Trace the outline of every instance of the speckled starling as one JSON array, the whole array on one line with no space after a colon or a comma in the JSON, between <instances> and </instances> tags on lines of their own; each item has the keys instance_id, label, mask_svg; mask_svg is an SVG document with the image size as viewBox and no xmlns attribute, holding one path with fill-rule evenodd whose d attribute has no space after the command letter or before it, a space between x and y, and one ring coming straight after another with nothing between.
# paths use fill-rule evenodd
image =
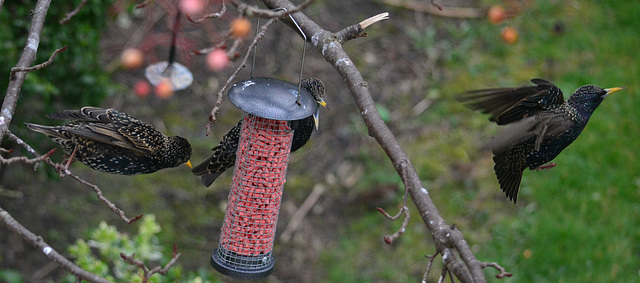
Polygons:
<instances>
[{"instance_id":1,"label":"speckled starling","mask_svg":"<svg viewBox=\"0 0 640 283\"><path fill-rule=\"evenodd\" d=\"M69 123L61 126L48 126L26 123L27 128L46 135L63 148L67 154L74 154L77 160L95 170L115 174L130 175L151 173L161 169L175 167L181 164L191 167L189 160L192 150L190 145L186 139L177 136L167 137L152 126L132 116L113 109L104 109L92 107L84 107L79 110L65 110L47 115L49 119L66 120L73 120Z\"/></svg>"},{"instance_id":2,"label":"speckled starling","mask_svg":"<svg viewBox=\"0 0 640 283\"><path fill-rule=\"evenodd\" d=\"M604 89L594 85L586 85L579 88L565 101L561 90L550 82L540 79L533 79L534 86L528 86L513 88L500 88L469 91L460 96L460 100L474 109L490 115L490 120L504 126L501 132L486 145L486 149L491 149L495 164L494 169L501 188L509 199L516 203L520 184L524 169L545 169L553 167L555 163L547 164L580 135L594 111L609 94L624 89L619 87Z\"/></svg>"},{"instance_id":3,"label":"speckled starling","mask_svg":"<svg viewBox=\"0 0 640 283\"><path fill-rule=\"evenodd\" d=\"M201 176L202 183L206 186L210 186L226 169L234 167L239 140L240 130L242 126L242 120L240 120L223 138L219 145L212 149L213 154L201 163L193 168L192 171L196 176ZM290 126L294 131L292 141L291 152L294 152L306 144L310 138L314 128L317 129L318 125L318 119L319 109L316 113L306 118L289 122ZM325 90L324 84L318 78L304 78L301 82L301 87L306 89L312 94L318 105L327 107L324 100Z\"/></svg>"}]
</instances>

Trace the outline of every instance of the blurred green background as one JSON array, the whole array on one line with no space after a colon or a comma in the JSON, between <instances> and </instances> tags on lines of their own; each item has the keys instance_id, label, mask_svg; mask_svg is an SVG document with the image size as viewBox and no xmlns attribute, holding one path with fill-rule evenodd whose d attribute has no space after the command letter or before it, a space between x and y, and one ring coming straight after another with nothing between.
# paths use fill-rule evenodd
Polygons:
<instances>
[{"instance_id":1,"label":"blurred green background","mask_svg":"<svg viewBox=\"0 0 640 283\"><path fill-rule=\"evenodd\" d=\"M408 153L445 220L461 229L479 260L499 263L514 275L503 282L634 282L640 280L640 144L640 100L637 80L640 76L640 1L442 1L442 5L477 9L483 15L478 18L442 17L379 1L329 1L316 1L305 13L326 29L335 31L386 10L391 18L367 29L368 37L356 39L343 45L369 84L381 114ZM378 144L371 140L343 80L314 50L308 50L304 74L321 78L327 86L329 110L321 112L320 127L308 145L291 157L275 246L276 270L265 282L415 282L422 279L428 255L435 252L431 237L411 204L413 216L405 233L390 246L381 237L394 232L401 223L389 222L374 209L378 206L395 213L402 201L402 184ZM130 217L145 213L144 222L126 225L100 202L91 190L67 178L60 179L44 165L34 174L29 166L3 167L0 173L0 206L58 250L102 274L125 276L115 281L136 280L135 270L123 271L116 251L134 251L153 264L166 264L175 243L182 254L178 265L168 277L154 276L155 282L230 281L209 267L209 255L216 246L225 207L231 171L207 189L184 166L148 175L131 177L100 174L75 163L72 171L95 184ZM80 16L73 22L90 38L101 38L85 47L79 38L67 38L57 23L64 11L74 9L71 4L48 16L47 28L55 40L41 42L38 61L43 61L60 45L70 46L51 67L29 75L19 103L22 110L10 128L43 153L55 145L24 129L22 121L52 122L43 120L44 112L93 103L118 108L156 125L163 132L187 137L194 148L192 163L201 162L242 114L225 100L220 118L209 137L204 136L204 126L218 90L232 70L213 72L206 69L203 57L194 56L191 51L209 46L221 38L234 15L232 10L224 19L200 25L184 22L179 39L178 60L192 69L196 79L193 86L164 101L154 97L140 98L133 94L132 86L143 78L143 71L112 68L126 46L144 49L146 64L166 59L171 28L165 1L138 12L124 2L90 4L87 19ZM543 172L525 171L517 206L509 202L498 188L490 153L478 150L498 129L485 117L454 101L455 94L470 89L525 85L538 76L556 83L567 97L582 84L628 88L609 97L598 108L581 136L553 161L559 165ZM0 225L0 281L17 282L70 280L66 273L52 266L48 259ZM302 42L287 26L276 24L260 44L256 74L296 81ZM297 210L318 184L326 188L289 240L280 238ZM1 25L24 30L25 11L34 5L5 4L0 13ZM4 40L5 71L14 64L24 41L17 36ZM498 3L513 13L512 17L495 26L484 17L487 8ZM501 39L501 30L510 26L518 31L518 41L510 45ZM91 81L57 71L77 66ZM427 281L436 283L442 265L439 257ZM493 268L485 271L488 281L497 281ZM78 93L78 97L61 95L69 92ZM5 141L2 146L8 148L15 146Z\"/></svg>"}]
</instances>

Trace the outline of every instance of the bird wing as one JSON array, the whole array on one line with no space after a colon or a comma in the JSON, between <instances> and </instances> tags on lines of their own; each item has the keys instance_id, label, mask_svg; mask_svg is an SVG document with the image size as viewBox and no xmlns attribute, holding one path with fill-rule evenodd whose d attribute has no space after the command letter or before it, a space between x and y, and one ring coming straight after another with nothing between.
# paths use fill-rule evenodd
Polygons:
<instances>
[{"instance_id":1,"label":"bird wing","mask_svg":"<svg viewBox=\"0 0 640 283\"><path fill-rule=\"evenodd\" d=\"M46 118L47 117L51 119L62 120L69 120L87 122L92 122L107 123L111 122L111 121L107 112L109 110L95 107L84 107L79 110L64 110L54 113L46 114Z\"/></svg>"},{"instance_id":2,"label":"bird wing","mask_svg":"<svg viewBox=\"0 0 640 283\"><path fill-rule=\"evenodd\" d=\"M564 99L562 91L557 87L551 83L542 79L532 79L531 81L537 85L512 88L497 88L476 90L465 92L457 99L470 107L483 113L491 115L490 120L500 125L504 125L522 119L538 112L550 109L558 106L564 103Z\"/></svg>"},{"instance_id":3,"label":"bird wing","mask_svg":"<svg viewBox=\"0 0 640 283\"><path fill-rule=\"evenodd\" d=\"M113 146L115 146L127 149L142 155L154 153L146 146L140 146L135 143L138 140L122 134L110 124L95 124L81 123L75 122L77 123L69 124L64 130L75 136Z\"/></svg>"},{"instance_id":4,"label":"bird wing","mask_svg":"<svg viewBox=\"0 0 640 283\"><path fill-rule=\"evenodd\" d=\"M201 176L202 183L206 186L210 186L223 172L235 165L236 154L238 149L239 139L243 120L241 119L223 138L219 145L212 149L213 153L206 159L198 165L192 168L192 173L197 176Z\"/></svg>"},{"instance_id":5,"label":"bird wing","mask_svg":"<svg viewBox=\"0 0 640 283\"><path fill-rule=\"evenodd\" d=\"M558 113L550 111L543 111L533 116L527 117L507 125L489 142L483 148L490 149L495 155L509 150L514 146L530 139L535 138L535 150L540 150L541 144L548 140L552 139L570 129L573 123L566 113Z\"/></svg>"},{"instance_id":6,"label":"bird wing","mask_svg":"<svg viewBox=\"0 0 640 283\"><path fill-rule=\"evenodd\" d=\"M72 127L66 127L65 130L75 135L109 145L121 147L135 152L139 154L153 154L160 150L163 142L163 135L151 125L140 120L135 117L111 108L107 109L93 107L84 107L79 110L64 110L46 115L49 119L66 120L73 120Z\"/></svg>"}]
</instances>

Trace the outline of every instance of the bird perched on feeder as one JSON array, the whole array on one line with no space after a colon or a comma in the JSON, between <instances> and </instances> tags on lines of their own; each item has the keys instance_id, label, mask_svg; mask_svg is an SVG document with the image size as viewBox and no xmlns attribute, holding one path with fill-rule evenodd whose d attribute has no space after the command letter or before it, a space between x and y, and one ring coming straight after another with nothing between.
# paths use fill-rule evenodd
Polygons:
<instances>
[{"instance_id":1,"label":"bird perched on feeder","mask_svg":"<svg viewBox=\"0 0 640 283\"><path fill-rule=\"evenodd\" d=\"M178 136L165 136L153 126L125 113L112 109L105 109L93 107L84 107L79 110L66 110L46 115L49 119L64 120L73 120L69 123L61 126L46 126L28 123L26 125L29 129L46 135L63 148L66 153L71 155L70 162L74 156L77 160L95 170L113 174L130 175L151 173L161 169L175 167L184 163L190 167L191 146L187 140Z\"/></svg>"},{"instance_id":2,"label":"bird perched on feeder","mask_svg":"<svg viewBox=\"0 0 640 283\"><path fill-rule=\"evenodd\" d=\"M223 138L219 145L212 149L213 154L192 169L193 174L201 177L202 182L205 186L209 186L226 170L234 166L236 157L242 124L241 119ZM290 121L289 124L294 131L292 139L291 152L294 152L306 144L310 138L314 128L317 129L319 124L319 109L312 116L298 120ZM305 78L301 80L301 87L309 91L312 95L318 105L327 108L326 103L324 100L325 90L323 82L316 78Z\"/></svg>"},{"instance_id":3,"label":"bird perched on feeder","mask_svg":"<svg viewBox=\"0 0 640 283\"><path fill-rule=\"evenodd\" d=\"M594 85L586 85L579 88L565 101L562 92L558 87L543 79L531 79L535 86L528 86L513 88L500 88L476 90L467 92L460 96L459 100L474 109L490 115L490 121L504 126L503 130L484 147L493 151L494 169L501 188L509 199L516 203L523 172L525 168L542 170L554 167L555 163L546 164L554 159L561 151L569 145L580 135L594 111L609 94L624 89L619 87L604 89Z\"/></svg>"}]
</instances>

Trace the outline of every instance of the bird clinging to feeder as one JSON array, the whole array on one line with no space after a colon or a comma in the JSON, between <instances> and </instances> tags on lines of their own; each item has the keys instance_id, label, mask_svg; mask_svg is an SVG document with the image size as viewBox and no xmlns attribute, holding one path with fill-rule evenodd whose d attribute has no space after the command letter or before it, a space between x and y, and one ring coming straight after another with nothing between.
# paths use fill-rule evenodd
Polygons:
<instances>
[{"instance_id":1,"label":"bird clinging to feeder","mask_svg":"<svg viewBox=\"0 0 640 283\"><path fill-rule=\"evenodd\" d=\"M523 172L526 168L539 170L554 167L555 163L546 164L551 161L580 135L594 111L608 95L623 89L619 87L603 89L594 85L586 85L579 88L565 101L561 90L550 82L540 79L531 79L535 86L528 86L513 88L500 88L476 90L464 93L459 99L470 107L483 113L490 115L490 120L504 126L503 130L487 144L486 148L491 149L495 164L494 169L501 188L509 199L516 203Z\"/></svg>"},{"instance_id":2,"label":"bird clinging to feeder","mask_svg":"<svg viewBox=\"0 0 640 283\"><path fill-rule=\"evenodd\" d=\"M171 168L183 164L191 167L190 158L192 149L188 141L180 136L165 136L153 126L125 113L112 109L105 109L93 107L84 107L79 110L66 110L46 115L49 119L64 120L73 120L69 123L61 126L46 126L28 123L26 125L29 129L46 135L63 148L64 152L75 158L82 163L95 170L113 174L130 175L151 173L166 168Z\"/></svg>"},{"instance_id":3,"label":"bird clinging to feeder","mask_svg":"<svg viewBox=\"0 0 640 283\"><path fill-rule=\"evenodd\" d=\"M236 154L243 120L240 120L223 138L219 145L213 148L213 154L191 170L197 176L201 176L202 183L206 186L210 186L224 171L234 166L236 158ZM306 144L310 138L313 130L318 128L319 114L319 109L311 116L290 122L290 126L294 131L292 143L290 152L294 152ZM309 92L319 106L327 107L324 100L325 90L324 84L318 78L304 78L301 82L301 87Z\"/></svg>"},{"instance_id":4,"label":"bird clinging to feeder","mask_svg":"<svg viewBox=\"0 0 640 283\"><path fill-rule=\"evenodd\" d=\"M228 201L218 247L213 251L210 263L219 273L240 279L259 279L267 276L274 270L275 262L272 254L277 222L289 159L290 152L300 147L307 142L317 122L318 107L325 104L323 99L324 87L318 79L302 79L298 85L284 81L270 78L253 78L235 84L229 89L228 96L232 103L247 114L231 132L227 134L213 156L197 167L202 170L204 184L213 181L219 172L211 173L207 171L210 164L220 163L221 156L225 156L224 169L234 166Z\"/></svg>"}]
</instances>

